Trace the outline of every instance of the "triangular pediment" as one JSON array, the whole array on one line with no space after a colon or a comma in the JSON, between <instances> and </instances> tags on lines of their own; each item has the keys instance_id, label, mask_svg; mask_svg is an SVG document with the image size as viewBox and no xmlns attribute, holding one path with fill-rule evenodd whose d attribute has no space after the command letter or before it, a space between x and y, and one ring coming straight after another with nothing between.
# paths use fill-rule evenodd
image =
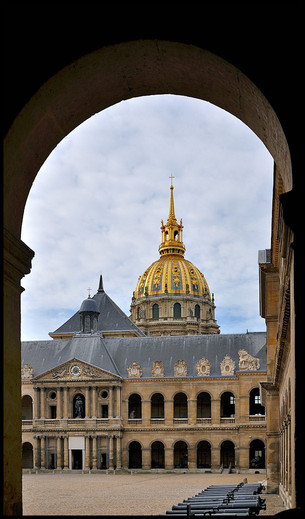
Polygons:
<instances>
[{"instance_id":1,"label":"triangular pediment","mask_svg":"<svg viewBox=\"0 0 305 519\"><path fill-rule=\"evenodd\" d=\"M37 376L34 380L39 381L45 380L60 381L70 381L93 380L116 380L121 379L121 377L108 371L75 358L72 359L49 370Z\"/></svg>"}]
</instances>

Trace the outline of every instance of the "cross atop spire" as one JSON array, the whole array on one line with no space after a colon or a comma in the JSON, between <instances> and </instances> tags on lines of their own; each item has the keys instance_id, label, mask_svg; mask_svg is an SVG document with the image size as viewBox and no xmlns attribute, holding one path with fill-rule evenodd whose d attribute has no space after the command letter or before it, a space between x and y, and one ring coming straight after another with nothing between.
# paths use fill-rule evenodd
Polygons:
<instances>
[{"instance_id":1,"label":"cross atop spire","mask_svg":"<svg viewBox=\"0 0 305 519\"><path fill-rule=\"evenodd\" d=\"M172 183L173 178L176 178L172 175L168 177L171 179L171 187L173 185L173 181Z\"/></svg>"}]
</instances>

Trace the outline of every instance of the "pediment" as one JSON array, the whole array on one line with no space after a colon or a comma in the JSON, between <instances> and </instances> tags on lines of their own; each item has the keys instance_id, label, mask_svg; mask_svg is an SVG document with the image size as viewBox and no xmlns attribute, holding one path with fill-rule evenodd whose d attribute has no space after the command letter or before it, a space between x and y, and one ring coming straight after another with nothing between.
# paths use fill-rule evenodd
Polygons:
<instances>
[{"instance_id":1,"label":"pediment","mask_svg":"<svg viewBox=\"0 0 305 519\"><path fill-rule=\"evenodd\" d=\"M36 381L48 380L57 381L67 381L90 380L116 380L121 379L121 377L108 371L75 358L72 359L49 370L35 377Z\"/></svg>"}]
</instances>

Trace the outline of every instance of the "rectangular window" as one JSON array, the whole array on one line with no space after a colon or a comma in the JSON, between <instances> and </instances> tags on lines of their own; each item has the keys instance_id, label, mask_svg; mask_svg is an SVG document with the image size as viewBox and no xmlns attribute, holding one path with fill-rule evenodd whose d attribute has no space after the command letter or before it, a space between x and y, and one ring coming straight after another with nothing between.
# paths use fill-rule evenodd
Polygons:
<instances>
[{"instance_id":1,"label":"rectangular window","mask_svg":"<svg viewBox=\"0 0 305 519\"><path fill-rule=\"evenodd\" d=\"M108 405L103 405L101 406L102 408L102 418L108 418Z\"/></svg>"},{"instance_id":2,"label":"rectangular window","mask_svg":"<svg viewBox=\"0 0 305 519\"><path fill-rule=\"evenodd\" d=\"M254 399L254 403L257 404L261 404L261 402L260 395L255 395Z\"/></svg>"},{"instance_id":3,"label":"rectangular window","mask_svg":"<svg viewBox=\"0 0 305 519\"><path fill-rule=\"evenodd\" d=\"M52 419L56 419L56 407L57 406L53 405L51 406L50 407L50 418Z\"/></svg>"}]
</instances>

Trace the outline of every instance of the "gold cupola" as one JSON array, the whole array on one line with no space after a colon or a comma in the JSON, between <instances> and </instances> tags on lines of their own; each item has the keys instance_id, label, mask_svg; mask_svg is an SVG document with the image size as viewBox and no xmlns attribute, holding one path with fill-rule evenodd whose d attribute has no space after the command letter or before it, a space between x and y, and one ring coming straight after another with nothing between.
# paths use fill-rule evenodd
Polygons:
<instances>
[{"instance_id":1,"label":"gold cupola","mask_svg":"<svg viewBox=\"0 0 305 519\"><path fill-rule=\"evenodd\" d=\"M161 227L162 239L161 243L159 247L160 256L171 254L178 254L184 256L185 251L185 247L183 243L183 230L182 219L180 220L180 224L178 224L175 216L174 203L174 198L173 193L174 187L171 182L170 191L170 201L169 214L168 219L165 225L161 219Z\"/></svg>"},{"instance_id":2,"label":"gold cupola","mask_svg":"<svg viewBox=\"0 0 305 519\"><path fill-rule=\"evenodd\" d=\"M131 318L144 333L152 335L179 335L205 333L219 333L219 328L214 316L215 312L214 295L210 293L210 289L204 276L191 262L184 258L185 248L183 241L183 231L182 218L178 224L175 214L173 191L174 187L171 181L170 190L170 198L169 213L166 225L161 219L161 243L159 247L160 258L152 263L139 278L133 295L130 309L131 313Z\"/></svg>"}]
</instances>

